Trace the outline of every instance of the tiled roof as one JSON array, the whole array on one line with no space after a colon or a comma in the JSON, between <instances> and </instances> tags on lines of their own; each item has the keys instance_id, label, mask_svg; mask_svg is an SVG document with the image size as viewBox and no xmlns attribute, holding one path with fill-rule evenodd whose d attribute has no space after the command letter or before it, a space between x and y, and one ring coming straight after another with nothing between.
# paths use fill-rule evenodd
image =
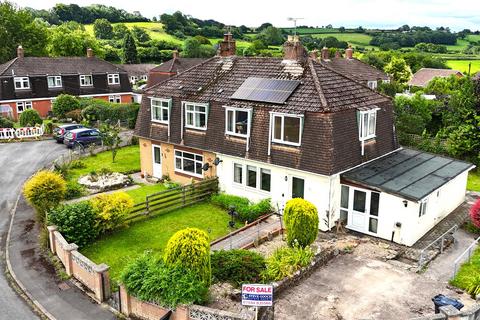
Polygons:
<instances>
[{"instance_id":1,"label":"tiled roof","mask_svg":"<svg viewBox=\"0 0 480 320\"><path fill-rule=\"evenodd\" d=\"M175 58L168 61L167 61L156 67L151 70L153 72L166 72L179 73L191 68L192 67L206 60L207 59L201 58Z\"/></svg>"},{"instance_id":2,"label":"tiled roof","mask_svg":"<svg viewBox=\"0 0 480 320\"><path fill-rule=\"evenodd\" d=\"M412 78L408 83L409 85L414 86L425 87L433 78L438 77L448 77L452 75L456 75L463 76L463 75L460 71L448 69L422 68L415 73Z\"/></svg>"},{"instance_id":3,"label":"tiled roof","mask_svg":"<svg viewBox=\"0 0 480 320\"><path fill-rule=\"evenodd\" d=\"M350 59L342 58L332 58L327 60L321 60L321 63L335 70L340 73L351 76L353 78L358 81L364 82L378 80L389 80L388 75L382 71L359 60L354 58Z\"/></svg>"},{"instance_id":4,"label":"tiled roof","mask_svg":"<svg viewBox=\"0 0 480 320\"><path fill-rule=\"evenodd\" d=\"M65 74L118 73L125 73L125 71L120 65L116 65L95 57L90 58L84 57L62 57L58 58L44 57L25 57L23 58L17 58L0 66L0 76L10 76L13 74L21 76L34 75L45 75L49 74L54 75Z\"/></svg>"},{"instance_id":5,"label":"tiled roof","mask_svg":"<svg viewBox=\"0 0 480 320\"><path fill-rule=\"evenodd\" d=\"M177 97L181 98L194 97L197 102L205 102L213 100L235 106L262 106L273 107L277 110L296 112L314 111L319 112L337 111L365 106L389 101L388 98L373 91L349 77L320 63L310 60L304 64L294 63L287 63L281 59L277 58L243 57L230 57L226 58L214 57L166 81L147 89L147 94L152 95ZM294 79L302 81L300 85L283 105L274 105L262 103L256 103L229 99L232 95L248 77L284 79Z\"/></svg>"},{"instance_id":6,"label":"tiled roof","mask_svg":"<svg viewBox=\"0 0 480 320\"><path fill-rule=\"evenodd\" d=\"M155 64L121 64L123 65L119 65L130 75L128 76L139 76L146 75L148 74L150 70L154 69L157 65Z\"/></svg>"}]
</instances>

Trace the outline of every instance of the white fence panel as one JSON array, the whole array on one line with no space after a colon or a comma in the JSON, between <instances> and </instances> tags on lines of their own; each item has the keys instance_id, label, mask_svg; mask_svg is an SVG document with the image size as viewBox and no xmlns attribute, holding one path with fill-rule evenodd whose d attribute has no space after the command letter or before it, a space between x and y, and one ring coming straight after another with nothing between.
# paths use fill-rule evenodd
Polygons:
<instances>
[{"instance_id":1,"label":"white fence panel","mask_svg":"<svg viewBox=\"0 0 480 320\"><path fill-rule=\"evenodd\" d=\"M15 137L15 129L11 128L0 128L0 140L5 140L14 139Z\"/></svg>"},{"instance_id":2,"label":"white fence panel","mask_svg":"<svg viewBox=\"0 0 480 320\"><path fill-rule=\"evenodd\" d=\"M42 136L44 133L44 127L43 125L40 127L28 127L18 128L15 132L16 137L19 138L30 138Z\"/></svg>"}]
</instances>

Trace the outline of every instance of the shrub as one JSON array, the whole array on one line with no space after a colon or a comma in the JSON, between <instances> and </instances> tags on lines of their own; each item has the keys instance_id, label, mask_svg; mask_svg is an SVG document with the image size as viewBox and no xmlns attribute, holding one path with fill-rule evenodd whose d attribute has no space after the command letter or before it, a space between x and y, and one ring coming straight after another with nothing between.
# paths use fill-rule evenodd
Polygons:
<instances>
[{"instance_id":1,"label":"shrub","mask_svg":"<svg viewBox=\"0 0 480 320\"><path fill-rule=\"evenodd\" d=\"M465 223L463 227L467 232L477 235L480 235L480 228L476 227L473 223L474 222L469 221Z\"/></svg>"},{"instance_id":2,"label":"shrub","mask_svg":"<svg viewBox=\"0 0 480 320\"><path fill-rule=\"evenodd\" d=\"M88 202L80 202L69 205L63 205L52 210L48 214L48 220L49 224L57 225L59 231L65 238L68 242L72 242L76 244L80 247L82 247L88 244L98 236L98 230L96 226L96 215L90 203Z\"/></svg>"},{"instance_id":3,"label":"shrub","mask_svg":"<svg viewBox=\"0 0 480 320\"><path fill-rule=\"evenodd\" d=\"M473 298L477 297L480 293L480 275L476 274L478 275L473 275L469 280L465 288L465 289L472 297Z\"/></svg>"},{"instance_id":4,"label":"shrub","mask_svg":"<svg viewBox=\"0 0 480 320\"><path fill-rule=\"evenodd\" d=\"M54 115L61 119L65 118L67 113L74 110L79 109L80 109L80 103L78 98L71 95L65 94L61 94L53 101L52 108Z\"/></svg>"},{"instance_id":5,"label":"shrub","mask_svg":"<svg viewBox=\"0 0 480 320\"><path fill-rule=\"evenodd\" d=\"M113 230L125 224L125 220L134 204L133 198L124 192L116 192L109 194L102 194L97 196L90 200L93 208L97 215L97 224L100 232L103 233Z\"/></svg>"},{"instance_id":6,"label":"shrub","mask_svg":"<svg viewBox=\"0 0 480 320\"><path fill-rule=\"evenodd\" d=\"M84 194L84 189L78 182L74 181L68 181L66 186L66 190L65 199L68 200L74 199L80 197Z\"/></svg>"},{"instance_id":7,"label":"shrub","mask_svg":"<svg viewBox=\"0 0 480 320\"><path fill-rule=\"evenodd\" d=\"M67 118L71 119L76 122L80 122L82 119L82 112L80 109L76 109L65 113L65 118Z\"/></svg>"},{"instance_id":8,"label":"shrub","mask_svg":"<svg viewBox=\"0 0 480 320\"><path fill-rule=\"evenodd\" d=\"M190 270L199 276L206 285L209 286L211 281L211 272L210 249L209 238L206 232L196 228L187 228L176 232L169 240L164 251L164 261L169 266L182 266Z\"/></svg>"},{"instance_id":9,"label":"shrub","mask_svg":"<svg viewBox=\"0 0 480 320\"><path fill-rule=\"evenodd\" d=\"M471 207L470 212L470 217L473 224L478 228L480 228L480 199L475 202L475 204Z\"/></svg>"},{"instance_id":10,"label":"shrub","mask_svg":"<svg viewBox=\"0 0 480 320\"><path fill-rule=\"evenodd\" d=\"M37 210L40 215L41 220L42 218L42 214L55 207L65 198L66 188L66 183L60 174L44 170L37 173L24 184L23 193L28 202Z\"/></svg>"},{"instance_id":11,"label":"shrub","mask_svg":"<svg viewBox=\"0 0 480 320\"><path fill-rule=\"evenodd\" d=\"M223 282L228 282L237 287L244 283L257 283L260 279L260 275L265 269L265 259L259 254L252 251L240 249L233 250L224 250L216 251L211 255L212 275L214 281Z\"/></svg>"},{"instance_id":12,"label":"shrub","mask_svg":"<svg viewBox=\"0 0 480 320\"><path fill-rule=\"evenodd\" d=\"M287 242L289 246L293 246L296 242L300 247L306 247L315 241L318 233L318 227L319 221L317 209L312 203L300 198L295 198L288 201L285 207L283 219L287 234Z\"/></svg>"},{"instance_id":13,"label":"shrub","mask_svg":"<svg viewBox=\"0 0 480 320\"><path fill-rule=\"evenodd\" d=\"M121 280L129 293L142 300L155 302L163 306L173 308L180 304L185 304L202 303L206 301L208 288L202 280L193 271L178 265L174 266L168 266L160 259L155 258L152 254L146 253L129 264L123 271L121 275Z\"/></svg>"},{"instance_id":14,"label":"shrub","mask_svg":"<svg viewBox=\"0 0 480 320\"><path fill-rule=\"evenodd\" d=\"M307 266L312 261L314 254L310 247L302 248L298 246L292 247L285 247L277 249L272 256L266 259L266 270L262 274L263 281L278 281L286 277L290 277L297 271L302 268Z\"/></svg>"},{"instance_id":15,"label":"shrub","mask_svg":"<svg viewBox=\"0 0 480 320\"><path fill-rule=\"evenodd\" d=\"M43 122L39 114L36 110L32 109L27 109L20 114L19 122L22 127L26 127L38 125L41 125Z\"/></svg>"},{"instance_id":16,"label":"shrub","mask_svg":"<svg viewBox=\"0 0 480 320\"><path fill-rule=\"evenodd\" d=\"M238 219L243 222L244 221L252 222L262 215L272 212L272 209L270 199L264 199L259 202L253 205L247 198L233 195L223 194L217 194L213 195L211 199L213 203L227 210L228 210L233 206L238 214Z\"/></svg>"},{"instance_id":17,"label":"shrub","mask_svg":"<svg viewBox=\"0 0 480 320\"><path fill-rule=\"evenodd\" d=\"M0 117L0 128L14 128L14 123L13 121L9 119L4 117Z\"/></svg>"}]
</instances>

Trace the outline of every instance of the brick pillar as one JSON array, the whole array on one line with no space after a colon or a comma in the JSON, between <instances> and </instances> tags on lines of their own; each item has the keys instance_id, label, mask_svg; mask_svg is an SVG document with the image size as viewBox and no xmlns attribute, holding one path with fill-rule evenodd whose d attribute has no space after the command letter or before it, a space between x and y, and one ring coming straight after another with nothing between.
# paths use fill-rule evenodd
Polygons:
<instances>
[{"instance_id":1,"label":"brick pillar","mask_svg":"<svg viewBox=\"0 0 480 320\"><path fill-rule=\"evenodd\" d=\"M172 320L188 320L190 319L189 315L189 311L188 306L177 306L177 307L173 315Z\"/></svg>"},{"instance_id":2,"label":"brick pillar","mask_svg":"<svg viewBox=\"0 0 480 320\"><path fill-rule=\"evenodd\" d=\"M100 264L94 269L95 273L95 282L94 289L95 295L98 300L98 301L103 302L106 298L110 297L110 286L109 275L108 271L109 267L105 264Z\"/></svg>"},{"instance_id":3,"label":"brick pillar","mask_svg":"<svg viewBox=\"0 0 480 320\"><path fill-rule=\"evenodd\" d=\"M120 312L125 315L128 316L130 315L131 311L131 305L130 296L123 285L120 285L120 289L119 287L120 293L120 301L121 305Z\"/></svg>"},{"instance_id":4,"label":"brick pillar","mask_svg":"<svg viewBox=\"0 0 480 320\"><path fill-rule=\"evenodd\" d=\"M55 236L54 232L58 230L57 226L47 226L47 228L49 236L49 243L50 249L53 254L56 254L56 245Z\"/></svg>"},{"instance_id":5,"label":"brick pillar","mask_svg":"<svg viewBox=\"0 0 480 320\"><path fill-rule=\"evenodd\" d=\"M67 245L64 249L65 255L65 266L66 272L68 275L72 275L73 274L72 257L72 251L79 249L77 248L79 247L75 244L74 243Z\"/></svg>"}]
</instances>

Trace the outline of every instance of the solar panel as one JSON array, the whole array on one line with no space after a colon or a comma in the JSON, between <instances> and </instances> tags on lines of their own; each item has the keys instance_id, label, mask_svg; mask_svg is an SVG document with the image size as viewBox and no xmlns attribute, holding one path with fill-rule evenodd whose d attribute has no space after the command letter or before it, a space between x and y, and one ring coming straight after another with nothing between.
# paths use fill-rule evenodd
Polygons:
<instances>
[{"instance_id":1,"label":"solar panel","mask_svg":"<svg viewBox=\"0 0 480 320\"><path fill-rule=\"evenodd\" d=\"M279 104L283 104L290 96L300 83L298 80L288 80L248 77L230 98L235 99Z\"/></svg>"}]
</instances>

